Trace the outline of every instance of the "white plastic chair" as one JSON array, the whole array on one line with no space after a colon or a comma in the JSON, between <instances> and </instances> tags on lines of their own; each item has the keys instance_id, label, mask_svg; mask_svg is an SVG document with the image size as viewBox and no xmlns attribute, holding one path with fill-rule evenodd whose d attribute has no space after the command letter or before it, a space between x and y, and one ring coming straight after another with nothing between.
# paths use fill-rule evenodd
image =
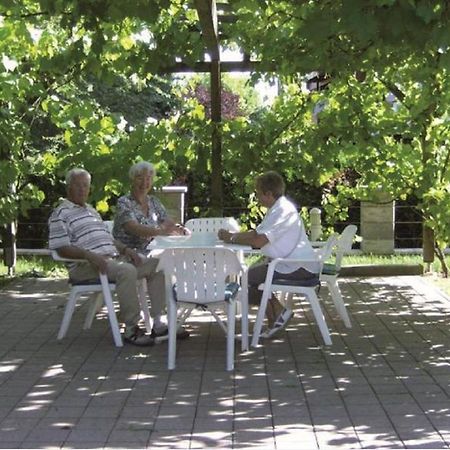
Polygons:
<instances>
[{"instance_id":1,"label":"white plastic chair","mask_svg":"<svg viewBox=\"0 0 450 450\"><path fill-rule=\"evenodd\" d=\"M201 232L204 233L217 233L221 228L229 231L238 232L240 228L239 224L234 217L214 217L212 218L196 218L190 219L185 223L185 227L193 233Z\"/></svg>"},{"instance_id":2,"label":"white plastic chair","mask_svg":"<svg viewBox=\"0 0 450 450\"><path fill-rule=\"evenodd\" d=\"M196 218L190 219L185 223L185 227L190 230L193 234L198 233L204 233L213 234L215 237L220 229L225 229L232 232L239 232L240 228L239 224L234 217L206 217L202 218ZM238 258L243 265L245 261L243 251L238 251ZM237 306L237 313L241 315L241 308L239 303Z\"/></svg>"},{"instance_id":3,"label":"white plastic chair","mask_svg":"<svg viewBox=\"0 0 450 450\"><path fill-rule=\"evenodd\" d=\"M172 371L175 367L176 353L176 331L184 322L193 310L197 307L208 310L227 334L227 347L226 370L234 370L235 323L236 301L238 297L247 295L246 272L246 267L241 264L236 254L233 250L225 248L203 247L205 248L173 248L164 250L160 257L158 270L164 270L166 286L166 296L168 304L168 324L169 330L168 347L168 369ZM242 340L247 340L248 332L247 313L242 318ZM223 323L215 309L226 309L227 323ZM232 275L240 275L243 281L242 286L238 283L228 281ZM177 319L178 306L183 309L183 314ZM242 348L247 347L247 342L242 342Z\"/></svg>"},{"instance_id":4,"label":"white plastic chair","mask_svg":"<svg viewBox=\"0 0 450 450\"><path fill-rule=\"evenodd\" d=\"M351 250L353 239L357 230L357 225L348 225L338 238L335 253L335 264L325 263L323 266L322 271L320 276L320 280L326 282L330 292L332 299L337 311L347 328L351 328L351 323L337 280L341 267L343 256Z\"/></svg>"},{"instance_id":5,"label":"white plastic chair","mask_svg":"<svg viewBox=\"0 0 450 450\"><path fill-rule=\"evenodd\" d=\"M97 293L89 308L84 324L84 329L88 329L91 325L99 305L103 301L106 307L114 340L116 346L121 347L123 346L122 338L120 332L119 326L113 303L112 294L115 290L115 283L109 283L106 274L99 273L99 283L96 279L91 282L85 282L75 283L69 280L71 285L71 289L65 309L63 319L57 337L58 340L63 339L68 330L71 320L78 298L83 295L89 293ZM51 252L53 260L63 262L78 262L81 260L64 258L60 257L56 251Z\"/></svg>"},{"instance_id":6,"label":"white plastic chair","mask_svg":"<svg viewBox=\"0 0 450 450\"><path fill-rule=\"evenodd\" d=\"M57 337L58 340L63 339L67 333L76 305L78 298L86 294L98 294L91 298L91 303L85 319L83 329L88 329L91 327L96 314L104 303L106 307L114 340L116 346L121 347L123 344L121 336L112 296L115 290L115 284L108 281L107 275L99 272L99 280L95 280L76 282L69 280L71 287L62 322ZM138 281L138 296L145 325L147 332L151 333L152 327L146 297L146 289L145 278ZM80 259L73 259L60 257L54 249L51 253L53 260L61 262L80 262Z\"/></svg>"},{"instance_id":7,"label":"white plastic chair","mask_svg":"<svg viewBox=\"0 0 450 450\"><path fill-rule=\"evenodd\" d=\"M313 260L282 258L273 259L269 264L265 282L258 287L263 291L260 306L258 310L257 317L254 328L251 345L254 347L258 346L268 301L271 296L272 292L276 292L287 293L290 301L292 300L292 294L300 294L306 297L310 304L314 316L326 345L332 345L330 333L316 293L316 289L320 284L319 274L321 271L324 261L329 258L337 241L337 235L333 234L328 239L323 247L317 251L318 255L318 259ZM307 280L297 280L299 281L277 279L273 281L273 276L277 265L282 262L318 262L319 268L317 277Z\"/></svg>"}]
</instances>

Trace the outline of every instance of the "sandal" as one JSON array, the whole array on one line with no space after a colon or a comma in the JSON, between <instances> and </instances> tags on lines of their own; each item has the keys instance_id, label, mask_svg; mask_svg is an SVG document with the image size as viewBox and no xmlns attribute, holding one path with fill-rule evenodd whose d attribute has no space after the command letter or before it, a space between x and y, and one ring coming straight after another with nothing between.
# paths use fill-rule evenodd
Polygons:
<instances>
[{"instance_id":1,"label":"sandal","mask_svg":"<svg viewBox=\"0 0 450 450\"><path fill-rule=\"evenodd\" d=\"M264 331L260 336L262 338L269 338L271 337L281 330L284 329L293 316L294 315L292 310L290 309L284 308L276 320L272 327Z\"/></svg>"},{"instance_id":2,"label":"sandal","mask_svg":"<svg viewBox=\"0 0 450 450\"><path fill-rule=\"evenodd\" d=\"M151 334L157 344L158 343L168 340L168 329L166 326L164 329L156 331L155 329L152 330L152 334ZM185 328L181 327L177 330L177 340L182 340L186 339L190 337L190 333Z\"/></svg>"},{"instance_id":3,"label":"sandal","mask_svg":"<svg viewBox=\"0 0 450 450\"><path fill-rule=\"evenodd\" d=\"M145 334L145 331L137 326L135 326L130 329L126 330L123 337L125 342L138 346L153 346L155 342L153 336Z\"/></svg>"}]
</instances>

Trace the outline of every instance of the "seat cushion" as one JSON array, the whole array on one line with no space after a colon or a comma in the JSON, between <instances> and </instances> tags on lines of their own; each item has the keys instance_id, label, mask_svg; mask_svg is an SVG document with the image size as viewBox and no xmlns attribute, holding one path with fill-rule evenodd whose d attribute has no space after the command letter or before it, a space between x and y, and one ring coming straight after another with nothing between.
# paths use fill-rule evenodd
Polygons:
<instances>
[{"instance_id":1,"label":"seat cushion","mask_svg":"<svg viewBox=\"0 0 450 450\"><path fill-rule=\"evenodd\" d=\"M315 278L305 279L299 279L295 280L289 279L278 279L273 280L273 284L276 285L292 286L307 287L311 287L319 285L320 283L319 277L313 277Z\"/></svg>"},{"instance_id":2,"label":"seat cushion","mask_svg":"<svg viewBox=\"0 0 450 450\"><path fill-rule=\"evenodd\" d=\"M338 275L338 270L337 272L335 264L325 263L322 270L322 274L329 275Z\"/></svg>"},{"instance_id":3,"label":"seat cushion","mask_svg":"<svg viewBox=\"0 0 450 450\"><path fill-rule=\"evenodd\" d=\"M73 286L89 285L92 286L96 285L100 285L101 283L99 279L83 280L76 280L69 279L69 283Z\"/></svg>"},{"instance_id":4,"label":"seat cushion","mask_svg":"<svg viewBox=\"0 0 450 450\"><path fill-rule=\"evenodd\" d=\"M239 284L235 282L230 282L232 283L228 283L225 290L225 301L228 301L234 299L238 292L240 288L240 286Z\"/></svg>"}]
</instances>

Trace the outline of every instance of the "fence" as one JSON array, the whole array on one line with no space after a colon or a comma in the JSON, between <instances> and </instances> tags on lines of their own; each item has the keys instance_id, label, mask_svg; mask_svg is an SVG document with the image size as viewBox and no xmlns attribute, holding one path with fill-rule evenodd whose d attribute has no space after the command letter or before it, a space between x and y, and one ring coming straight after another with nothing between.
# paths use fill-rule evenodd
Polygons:
<instances>
[{"instance_id":1,"label":"fence","mask_svg":"<svg viewBox=\"0 0 450 450\"><path fill-rule=\"evenodd\" d=\"M418 248L422 248L422 221L419 213L412 205L396 204L395 209L394 240L396 249ZM31 210L28 218L21 218L18 225L17 240L17 247L25 249L43 249L47 247L48 227L46 222L51 211L51 207L42 207ZM352 206L349 211L349 218L347 221L334 224L335 231L339 232L343 230L347 224L352 223L358 226L358 234L360 230L361 221L360 216L360 206ZM223 215L237 217L246 212L246 210L238 207L234 208L226 208ZM185 214L185 219L196 216L192 210L186 207ZM358 243L354 246L358 249ZM312 209L308 206L308 210Z\"/></svg>"}]
</instances>

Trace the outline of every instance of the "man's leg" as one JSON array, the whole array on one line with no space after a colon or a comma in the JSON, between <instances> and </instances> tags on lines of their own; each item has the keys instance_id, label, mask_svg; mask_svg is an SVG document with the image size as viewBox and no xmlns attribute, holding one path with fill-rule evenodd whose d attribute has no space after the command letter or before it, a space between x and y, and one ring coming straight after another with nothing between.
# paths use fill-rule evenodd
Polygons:
<instances>
[{"instance_id":1,"label":"man's leg","mask_svg":"<svg viewBox=\"0 0 450 450\"><path fill-rule=\"evenodd\" d=\"M137 325L140 319L140 308L137 293L137 272L136 268L133 264L119 260L111 260L107 266L107 271L108 279L116 283L116 292L120 307L120 317L127 327Z\"/></svg>"},{"instance_id":2,"label":"man's leg","mask_svg":"<svg viewBox=\"0 0 450 450\"><path fill-rule=\"evenodd\" d=\"M249 304L258 305L261 303L262 291L258 289L259 285L265 282L268 267L268 263L261 263L250 267L248 272L249 296ZM283 307L278 300L273 294L269 299L265 313L268 323L269 328L272 327L276 319L283 309Z\"/></svg>"},{"instance_id":3,"label":"man's leg","mask_svg":"<svg viewBox=\"0 0 450 450\"><path fill-rule=\"evenodd\" d=\"M107 265L107 273L108 279L116 284L116 292L120 307L120 320L125 323L125 340L136 345L147 346L153 344L153 339L144 335L143 331L139 329L138 324L140 317L140 308L137 295L137 271L134 265L120 260L111 259ZM98 270L89 263L81 263L70 271L70 278L78 281L98 279Z\"/></svg>"}]
</instances>

